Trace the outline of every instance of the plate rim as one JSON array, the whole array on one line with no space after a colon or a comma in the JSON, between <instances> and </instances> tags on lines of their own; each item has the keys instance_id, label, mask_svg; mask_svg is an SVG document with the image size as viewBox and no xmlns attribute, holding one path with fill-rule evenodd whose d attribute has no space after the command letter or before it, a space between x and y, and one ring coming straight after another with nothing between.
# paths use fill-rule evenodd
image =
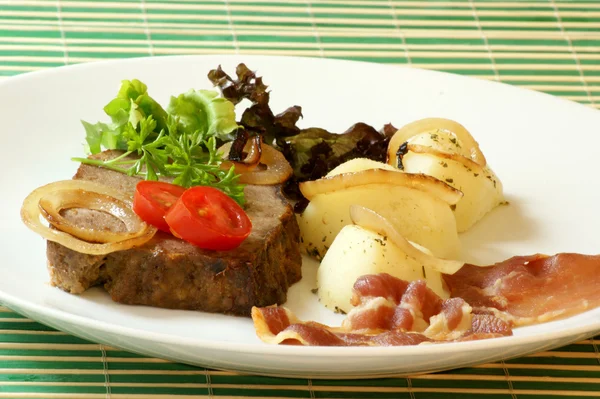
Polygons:
<instances>
[{"instance_id":1,"label":"plate rim","mask_svg":"<svg viewBox=\"0 0 600 399\"><path fill-rule=\"evenodd\" d=\"M508 346L525 345L537 341L545 335L545 340L565 338L571 336L586 334L594 335L600 332L600 318L596 323L588 322L572 327L554 331L537 332L529 335L504 337L471 341L455 342L431 345L393 346L389 347L367 346L358 346L342 347L274 345L263 343L256 344L204 339L170 335L171 334L143 330L110 323L74 314L58 309L49 308L17 298L0 290L0 301L7 305L13 304L29 312L52 315L54 320L64 321L68 323L82 327L90 327L96 330L134 338L139 338L153 342L222 350L228 352L260 354L270 354L274 351L281 351L284 355L305 356L339 356L339 351L348 356L367 355L373 357L385 357L397 355L409 355L413 352L428 354L439 352L440 345L443 345L444 353L453 353L462 351L466 348L477 349L491 349L505 346L507 341L517 341ZM600 313L600 308L595 308L582 313L595 312ZM571 319L568 317L554 321L562 321Z\"/></svg>"},{"instance_id":2,"label":"plate rim","mask_svg":"<svg viewBox=\"0 0 600 399\"><path fill-rule=\"evenodd\" d=\"M509 90L516 90L545 98L549 100L561 102L565 105L574 106L582 110L587 110L597 114L600 110L588 105L540 91L495 80L486 79L449 72L416 67L405 64L389 64L366 61L310 56L235 54L183 54L179 55L141 56L80 62L81 63L64 65L26 72L0 80L0 90L5 85L9 85L21 80L61 73L65 71L99 67L140 62L158 62L181 59L207 59L217 57L221 59L236 60L259 60L298 60L302 62L310 61L337 64L357 64L366 67L375 67L385 69L398 69L436 76L445 76L452 79L458 79L490 86L503 87Z\"/></svg>"}]
</instances>

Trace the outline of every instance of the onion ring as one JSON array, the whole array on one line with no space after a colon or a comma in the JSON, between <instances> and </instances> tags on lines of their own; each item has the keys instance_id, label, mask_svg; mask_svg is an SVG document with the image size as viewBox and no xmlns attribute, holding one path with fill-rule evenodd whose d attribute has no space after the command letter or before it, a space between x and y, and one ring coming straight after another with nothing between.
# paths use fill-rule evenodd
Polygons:
<instances>
[{"instance_id":1,"label":"onion ring","mask_svg":"<svg viewBox=\"0 0 600 399\"><path fill-rule=\"evenodd\" d=\"M441 273L452 275L458 271L464 264L463 262L438 258L422 250L403 237L388 220L379 214L372 210L358 205L352 205L350 208L350 215L351 219L354 224L377 233L386 237L397 246L407 255L411 257L423 265L431 268Z\"/></svg>"},{"instance_id":2,"label":"onion ring","mask_svg":"<svg viewBox=\"0 0 600 399\"><path fill-rule=\"evenodd\" d=\"M142 222L132 209L131 202L125 202L114 197L96 192L79 189L63 189L50 192L42 197L39 202L39 206L42 216L55 228L87 242L105 243L122 241L126 239L138 237L143 234ZM63 209L81 208L101 211L109 214L119 219L125 226L128 232L115 232L107 230L98 230L90 228L83 228L76 225L60 214Z\"/></svg>"},{"instance_id":3,"label":"onion ring","mask_svg":"<svg viewBox=\"0 0 600 399\"><path fill-rule=\"evenodd\" d=\"M301 192L309 200L316 195L345 189L351 187L372 184L387 184L407 187L430 193L451 205L456 204L463 196L462 192L435 178L424 174L412 174L382 169L369 169L364 171L344 173L332 176L325 177L317 180L302 182L299 186Z\"/></svg>"},{"instance_id":4,"label":"onion ring","mask_svg":"<svg viewBox=\"0 0 600 399\"><path fill-rule=\"evenodd\" d=\"M233 165L235 168L235 173L240 175L239 182L243 184L266 185L273 185L283 183L293 174L293 170L289 163L281 152L263 142L257 135L260 151L260 160L255 164L245 164L251 154L251 147L255 147L256 143L250 142L245 145L247 146L250 144L248 156L244 162L239 162L229 161L226 159L222 162L221 167L228 170ZM226 153L231 147L231 143L227 143L219 148L219 152ZM261 164L265 166L265 169L260 168Z\"/></svg>"},{"instance_id":5,"label":"onion ring","mask_svg":"<svg viewBox=\"0 0 600 399\"><path fill-rule=\"evenodd\" d=\"M259 163L266 166L266 170L257 170L247 173L241 175L240 179L240 183L246 184L265 185L273 185L285 182L293 173L293 169L292 168L282 153L270 146L263 143L262 146L262 155Z\"/></svg>"},{"instance_id":6,"label":"onion ring","mask_svg":"<svg viewBox=\"0 0 600 399\"><path fill-rule=\"evenodd\" d=\"M438 157L458 162L462 164L466 167L480 173L484 173L484 168L472 160L459 154L452 154L441 151L430 147L417 144L407 144L407 151L423 154L427 154Z\"/></svg>"},{"instance_id":7,"label":"onion ring","mask_svg":"<svg viewBox=\"0 0 600 399\"><path fill-rule=\"evenodd\" d=\"M80 180L66 180L56 182L37 188L26 197L21 208L21 217L26 226L46 239L60 244L72 250L89 255L104 255L114 252L127 249L144 244L153 237L157 229L140 220L124 222L127 227L138 225L139 229L132 238L131 232L124 233L121 241L98 243L88 242L56 228L51 228L43 224L40 219L41 214L40 201L46 197L44 208L52 203L56 196L61 196L60 192L81 190L78 192L93 192L106 197L110 197L130 206L131 198L119 191L95 182ZM139 218L134 214L128 214L125 216L121 215L117 216L123 221L126 216ZM71 231L82 231L80 227Z\"/></svg>"},{"instance_id":8,"label":"onion ring","mask_svg":"<svg viewBox=\"0 0 600 399\"><path fill-rule=\"evenodd\" d=\"M244 147L244 152L248 153L243 161L234 161L227 158L227 156L220 166L224 169L230 169L232 165L235 166L235 171L239 174L248 173L254 170L259 165L262 154L262 142L259 136L254 136L252 139L248 140ZM233 142L227 142L217 150L223 154L229 154L232 148Z\"/></svg>"}]
</instances>

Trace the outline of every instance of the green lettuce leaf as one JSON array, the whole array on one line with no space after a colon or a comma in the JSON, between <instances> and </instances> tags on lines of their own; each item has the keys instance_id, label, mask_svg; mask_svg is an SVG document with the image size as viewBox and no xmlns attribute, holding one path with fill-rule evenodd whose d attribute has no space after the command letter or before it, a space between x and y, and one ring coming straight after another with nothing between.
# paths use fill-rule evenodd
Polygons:
<instances>
[{"instance_id":1,"label":"green lettuce leaf","mask_svg":"<svg viewBox=\"0 0 600 399\"><path fill-rule=\"evenodd\" d=\"M127 145L125 140L120 133L115 127L114 125L110 125L100 122L93 124L85 121L81 121L86 133L85 137L87 144L85 149L87 153L95 154L101 152L103 147L109 149L126 149Z\"/></svg>"},{"instance_id":2,"label":"green lettuce leaf","mask_svg":"<svg viewBox=\"0 0 600 399\"><path fill-rule=\"evenodd\" d=\"M216 137L222 139L231 139L233 133L238 127L233 103L219 96L219 92L206 90L191 90L187 92L171 98L167 111L171 116L178 120L178 131L187 134L191 134L197 131L207 135L207 137Z\"/></svg>"},{"instance_id":3,"label":"green lettuce leaf","mask_svg":"<svg viewBox=\"0 0 600 399\"><path fill-rule=\"evenodd\" d=\"M110 116L113 122L120 127L124 125L129 121L136 127L138 122L143 118L151 116L156 122L158 131L166 128L167 114L160 104L147 94L147 85L136 79L130 80L124 80L116 97L107 104L104 108L105 113Z\"/></svg>"},{"instance_id":4,"label":"green lettuce leaf","mask_svg":"<svg viewBox=\"0 0 600 399\"><path fill-rule=\"evenodd\" d=\"M148 95L147 86L138 79L122 81L117 96L104 107L105 113L111 117L112 124L108 124L99 122L95 124L82 121L86 132L87 152L94 154L100 152L101 148L127 150L127 140L124 136L129 124L135 129L143 119L151 117L156 123L156 133L167 127L168 114L153 98Z\"/></svg>"}]
</instances>

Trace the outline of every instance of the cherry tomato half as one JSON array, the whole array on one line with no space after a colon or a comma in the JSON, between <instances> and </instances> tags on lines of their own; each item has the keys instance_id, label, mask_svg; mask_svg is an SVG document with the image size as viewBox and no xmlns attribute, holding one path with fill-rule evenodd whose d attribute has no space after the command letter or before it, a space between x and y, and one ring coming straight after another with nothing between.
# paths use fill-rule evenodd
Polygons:
<instances>
[{"instance_id":1,"label":"cherry tomato half","mask_svg":"<svg viewBox=\"0 0 600 399\"><path fill-rule=\"evenodd\" d=\"M185 191L167 213L165 219L174 235L202 248L214 250L229 250L238 247L247 237L251 233L252 225L250 220L242 208L231 198L216 188L204 186L195 186Z\"/></svg>"},{"instance_id":2,"label":"cherry tomato half","mask_svg":"<svg viewBox=\"0 0 600 399\"><path fill-rule=\"evenodd\" d=\"M161 230L170 233L170 229L164 218L166 213L171 207L186 190L184 187L168 183L156 181L140 181L136 186L133 204L133 210L141 219Z\"/></svg>"}]
</instances>

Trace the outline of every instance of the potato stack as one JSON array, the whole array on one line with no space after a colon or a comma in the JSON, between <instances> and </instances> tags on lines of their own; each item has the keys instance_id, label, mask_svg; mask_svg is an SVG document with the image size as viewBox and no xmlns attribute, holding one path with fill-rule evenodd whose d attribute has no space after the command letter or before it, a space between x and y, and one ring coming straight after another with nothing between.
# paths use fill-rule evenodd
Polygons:
<instances>
[{"instance_id":1,"label":"potato stack","mask_svg":"<svg viewBox=\"0 0 600 399\"><path fill-rule=\"evenodd\" d=\"M335 311L348 312L353 307L350 303L354 283L361 275L385 272L408 281L424 279L430 289L442 297L449 297L442 279L442 273L453 274L461 267L459 233L466 231L504 200L501 182L487 164L477 142L463 126L452 120L437 118L428 118L411 123L399 129L389 143L387 164L365 159L353 159L337 167L323 178L301 184L302 193L311 201L299 218L302 246L307 254L321 260L317 278L319 299L327 307Z\"/></svg>"}]
</instances>

